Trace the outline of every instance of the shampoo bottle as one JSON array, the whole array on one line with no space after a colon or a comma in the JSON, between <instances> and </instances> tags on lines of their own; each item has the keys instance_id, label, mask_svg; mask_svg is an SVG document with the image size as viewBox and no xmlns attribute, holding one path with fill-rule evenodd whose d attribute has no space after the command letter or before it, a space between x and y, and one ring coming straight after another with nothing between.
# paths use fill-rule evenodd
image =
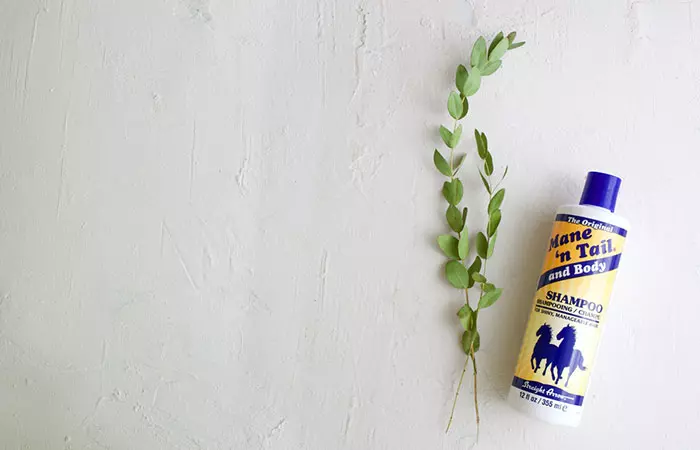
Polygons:
<instances>
[{"instance_id":1,"label":"shampoo bottle","mask_svg":"<svg viewBox=\"0 0 700 450\"><path fill-rule=\"evenodd\" d=\"M614 213L617 196L622 181L617 177L600 172L589 172L579 205L564 206L558 209L526 329L508 398L510 404L522 412L554 424L577 426L581 420L582 410L602 331L608 312L612 290L628 229L627 221Z\"/></svg>"}]
</instances>

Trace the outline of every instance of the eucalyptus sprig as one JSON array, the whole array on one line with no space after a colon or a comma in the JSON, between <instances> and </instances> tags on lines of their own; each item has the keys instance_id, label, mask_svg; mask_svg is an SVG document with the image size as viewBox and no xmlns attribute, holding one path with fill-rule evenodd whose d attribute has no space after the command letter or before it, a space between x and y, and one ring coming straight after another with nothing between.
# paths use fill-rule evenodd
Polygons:
<instances>
[{"instance_id":1,"label":"eucalyptus sprig","mask_svg":"<svg viewBox=\"0 0 700 450\"><path fill-rule=\"evenodd\" d=\"M443 183L442 193L447 203L446 220L452 232L438 236L438 245L448 259L445 268L446 279L454 287L464 291L465 303L456 313L463 328L461 347L466 355L464 366L460 377L446 431L451 427L457 401L468 365L471 359L473 368L474 397L477 431L480 423L477 390L477 368L475 355L481 346L477 322L480 311L493 305L504 291L488 280L486 271L487 261L493 256L502 217L501 206L504 200L506 191L500 185L507 175L507 166L497 183L493 181L494 162L486 134L475 129L474 133L479 161L479 174L488 195L488 219L484 231L479 231L474 238L475 257L469 264L470 240L467 223L468 207L459 208L464 192L463 184L457 176L465 160L466 154L455 152L463 133L461 121L469 112L468 97L473 96L479 90L483 78L496 72L502 66L502 59L507 51L523 46L524 42L515 42L516 31L505 36L502 32L497 34L488 47L484 37L479 37L473 45L468 68L460 64L457 69L455 81L458 92L450 92L447 104L448 111L453 120L452 129L442 126L439 130L441 138L449 150L449 155L446 159L436 148L433 157L435 166L448 180ZM469 300L469 290L476 286L478 290L478 299L473 307Z\"/></svg>"}]
</instances>

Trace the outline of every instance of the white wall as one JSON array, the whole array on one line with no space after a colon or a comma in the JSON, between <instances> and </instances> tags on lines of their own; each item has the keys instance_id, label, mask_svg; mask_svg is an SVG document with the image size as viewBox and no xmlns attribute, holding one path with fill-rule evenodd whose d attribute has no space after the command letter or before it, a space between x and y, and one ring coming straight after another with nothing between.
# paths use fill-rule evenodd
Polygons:
<instances>
[{"instance_id":1,"label":"white wall","mask_svg":"<svg viewBox=\"0 0 700 450\"><path fill-rule=\"evenodd\" d=\"M698 376L700 245L697 181L700 153L700 4L692 1L466 1L79 0L1 0L0 5L0 434L3 449L464 449L476 439L469 394L460 401L452 433L443 434L463 356L458 348L459 326L454 315L462 297L441 278L442 258L433 240L444 229L439 176L430 161L455 69L477 35L517 29L528 45L508 55L502 70L488 79L472 102L467 128L485 129L498 163L511 165L500 245L488 271L507 291L496 307L482 315L481 388L483 422L480 449L688 449L700 447ZM619 209L633 224L583 426L577 430L554 428L516 414L504 402L555 207L577 199L586 170L603 169L624 177ZM465 181L469 201L484 202L471 158ZM482 211L472 208L472 227L477 228Z\"/></svg>"}]
</instances>

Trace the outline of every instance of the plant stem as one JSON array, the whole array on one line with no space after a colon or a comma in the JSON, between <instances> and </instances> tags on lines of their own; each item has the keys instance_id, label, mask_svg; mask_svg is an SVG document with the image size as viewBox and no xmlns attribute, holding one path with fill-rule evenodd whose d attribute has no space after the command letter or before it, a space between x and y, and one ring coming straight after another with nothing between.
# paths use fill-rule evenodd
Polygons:
<instances>
[{"instance_id":1,"label":"plant stem","mask_svg":"<svg viewBox=\"0 0 700 450\"><path fill-rule=\"evenodd\" d=\"M478 404L477 387L477 371L476 360L473 346L472 344L471 351L471 357L473 364L473 370L474 392L474 402L476 419L477 433L477 443L478 441L479 429L480 421L480 417Z\"/></svg>"},{"instance_id":2,"label":"plant stem","mask_svg":"<svg viewBox=\"0 0 700 450\"><path fill-rule=\"evenodd\" d=\"M456 392L453 402L451 413L449 419L445 433L449 432L453 419L455 409L460 391L469 361L469 355L465 360L464 366L461 375Z\"/></svg>"},{"instance_id":3,"label":"plant stem","mask_svg":"<svg viewBox=\"0 0 700 450\"><path fill-rule=\"evenodd\" d=\"M473 364L474 402L477 432L477 441L478 443L478 438L480 426L480 418L478 402L477 368L474 348L472 343L470 350L470 353L467 357L467 359L471 358ZM482 273L486 278L486 270L488 258L485 258L482 269ZM482 283L479 301L484 294L483 285ZM490 194L488 203L490 204L493 196ZM477 307L473 314L478 314L478 304ZM491 179L489 175L489 186L491 183ZM466 300L468 305L468 292ZM461 379L460 381L460 387L461 385Z\"/></svg>"},{"instance_id":4,"label":"plant stem","mask_svg":"<svg viewBox=\"0 0 700 450\"><path fill-rule=\"evenodd\" d=\"M452 423L457 402L461 389L468 364L469 360L469 356L467 355L455 394L451 411L448 423L445 432L448 433ZM450 181L454 181L454 149L450 148L450 161L449 159L451 177L450 175ZM465 293L465 301L467 305L469 304L468 289L464 289ZM458 122L456 119L453 124L453 132L456 130ZM461 240L461 231L458 236Z\"/></svg>"},{"instance_id":5,"label":"plant stem","mask_svg":"<svg viewBox=\"0 0 700 450\"><path fill-rule=\"evenodd\" d=\"M488 258L484 258L483 262L482 273L482 274L485 278L487 274L486 271ZM487 205L487 209L489 204L490 204L493 197L493 194L489 193L489 199ZM479 297L479 301L484 294L483 284L481 286L481 291ZM489 174L489 180L488 178L489 186L491 186L491 177ZM488 224L489 220L487 218L487 231L488 229ZM491 188L491 192L495 191ZM487 237L488 240L490 240L490 237Z\"/></svg>"}]
</instances>

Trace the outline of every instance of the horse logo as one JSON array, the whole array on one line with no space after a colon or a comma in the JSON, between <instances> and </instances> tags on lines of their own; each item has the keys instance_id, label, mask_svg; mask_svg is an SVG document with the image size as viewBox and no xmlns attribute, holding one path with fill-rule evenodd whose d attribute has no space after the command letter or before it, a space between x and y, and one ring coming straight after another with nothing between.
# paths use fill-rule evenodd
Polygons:
<instances>
[{"instance_id":1,"label":"horse logo","mask_svg":"<svg viewBox=\"0 0 700 450\"><path fill-rule=\"evenodd\" d=\"M569 371L565 386L567 386L572 375L577 368L585 372L586 368L583 364L583 357L580 350L574 348L576 341L576 331L573 326L567 325L557 334L556 338L562 341L559 345L557 353L556 361L553 365L551 371L552 377L556 384L561 380L563 371L567 367L569 367ZM554 369L557 369L558 374L555 379Z\"/></svg>"},{"instance_id":2,"label":"horse logo","mask_svg":"<svg viewBox=\"0 0 700 450\"><path fill-rule=\"evenodd\" d=\"M531 357L531 365L535 374L539 370L542 360L547 360L542 374L544 375L551 364L555 361L558 348L557 346L550 343L552 336L552 330L550 326L545 323L537 330L536 335L539 337L534 347Z\"/></svg>"},{"instance_id":3,"label":"horse logo","mask_svg":"<svg viewBox=\"0 0 700 450\"><path fill-rule=\"evenodd\" d=\"M535 344L531 358L531 365L535 373L539 370L542 360L547 360L542 374L545 375L549 367L552 379L557 385L562 378L564 369L569 368L568 375L565 384L568 388L568 383L573 373L578 369L584 371L588 369L583 365L583 356L579 349L575 349L576 337L576 329L571 325L567 325L556 335L556 339L562 342L557 346L550 343L552 336L552 329L546 322L538 330L536 334L539 338Z\"/></svg>"}]
</instances>

